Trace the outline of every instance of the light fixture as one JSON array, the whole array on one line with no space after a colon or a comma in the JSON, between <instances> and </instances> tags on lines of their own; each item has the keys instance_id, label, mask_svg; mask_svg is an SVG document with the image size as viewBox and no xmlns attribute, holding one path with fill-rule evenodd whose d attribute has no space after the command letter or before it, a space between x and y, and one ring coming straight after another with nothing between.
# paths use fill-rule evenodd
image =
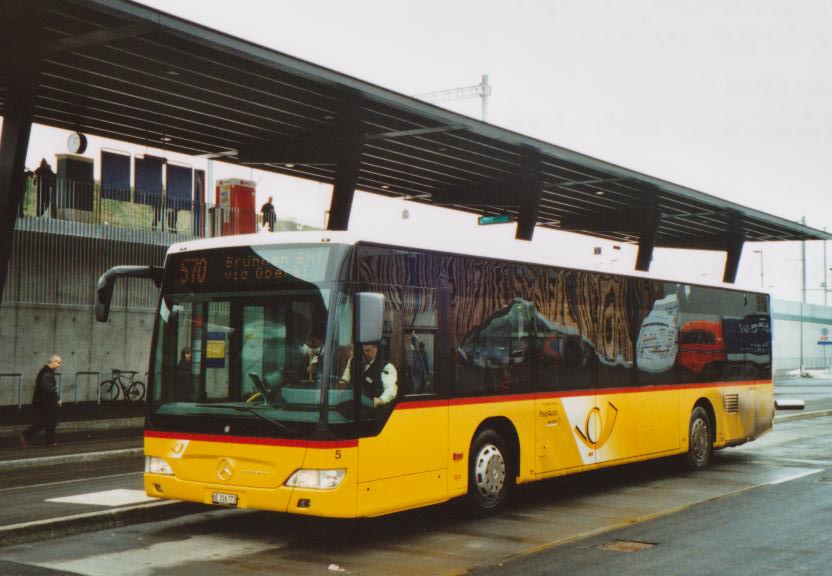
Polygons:
<instances>
[{"instance_id":1,"label":"light fixture","mask_svg":"<svg viewBox=\"0 0 832 576\"><path fill-rule=\"evenodd\" d=\"M288 163L284 165L286 166L284 167L290 168L294 168L296 164Z\"/></svg>"},{"instance_id":2,"label":"light fixture","mask_svg":"<svg viewBox=\"0 0 832 576\"><path fill-rule=\"evenodd\" d=\"M381 188L387 190L385 189L389 189L389 186L387 185L382 185Z\"/></svg>"},{"instance_id":3,"label":"light fixture","mask_svg":"<svg viewBox=\"0 0 832 576\"><path fill-rule=\"evenodd\" d=\"M597 192L596 190L596 195L601 196L605 195L605 192L602 190L598 190Z\"/></svg>"}]
</instances>

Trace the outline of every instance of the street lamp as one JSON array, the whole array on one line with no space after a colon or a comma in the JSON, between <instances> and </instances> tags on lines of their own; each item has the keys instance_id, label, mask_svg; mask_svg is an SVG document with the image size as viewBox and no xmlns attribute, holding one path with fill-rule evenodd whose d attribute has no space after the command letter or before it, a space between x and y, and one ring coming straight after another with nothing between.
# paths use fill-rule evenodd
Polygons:
<instances>
[{"instance_id":1,"label":"street lamp","mask_svg":"<svg viewBox=\"0 0 832 576\"><path fill-rule=\"evenodd\" d=\"M764 267L763 250L754 250L753 252L760 255L760 275L761 289L764 289L765 285L764 280Z\"/></svg>"}]
</instances>

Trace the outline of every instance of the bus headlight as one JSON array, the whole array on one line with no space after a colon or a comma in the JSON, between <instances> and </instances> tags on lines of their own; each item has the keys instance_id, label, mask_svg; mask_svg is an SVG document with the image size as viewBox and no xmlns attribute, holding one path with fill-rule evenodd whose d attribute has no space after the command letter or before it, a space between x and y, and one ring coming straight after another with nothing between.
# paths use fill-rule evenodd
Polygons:
<instances>
[{"instance_id":1,"label":"bus headlight","mask_svg":"<svg viewBox=\"0 0 832 576\"><path fill-rule=\"evenodd\" d=\"M287 486L314 489L333 489L338 487L342 481L345 475L345 469L324 469L320 470L314 469L299 469L293 473L285 483Z\"/></svg>"},{"instance_id":2,"label":"bus headlight","mask_svg":"<svg viewBox=\"0 0 832 576\"><path fill-rule=\"evenodd\" d=\"M151 456L146 456L145 461L145 473L172 475L174 474L173 470L169 464L162 458Z\"/></svg>"}]
</instances>

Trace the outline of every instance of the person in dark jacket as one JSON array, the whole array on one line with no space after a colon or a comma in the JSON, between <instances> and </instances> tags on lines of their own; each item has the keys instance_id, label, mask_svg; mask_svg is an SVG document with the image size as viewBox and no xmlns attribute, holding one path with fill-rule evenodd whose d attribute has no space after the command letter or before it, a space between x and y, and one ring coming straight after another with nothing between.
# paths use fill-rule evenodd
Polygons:
<instances>
[{"instance_id":1,"label":"person in dark jacket","mask_svg":"<svg viewBox=\"0 0 832 576\"><path fill-rule=\"evenodd\" d=\"M22 446L26 448L33 437L45 429L45 445L54 445L58 409L61 405L55 375L56 370L63 364L60 356L53 355L37 374L33 396L32 405L36 415L35 422L20 434L19 438Z\"/></svg>"},{"instance_id":2,"label":"person in dark jacket","mask_svg":"<svg viewBox=\"0 0 832 576\"><path fill-rule=\"evenodd\" d=\"M40 162L40 166L34 171L34 179L37 189L37 203L36 214L39 218L49 208L52 219L57 216L56 195L56 183L57 177L44 157Z\"/></svg>"},{"instance_id":3,"label":"person in dark jacket","mask_svg":"<svg viewBox=\"0 0 832 576\"><path fill-rule=\"evenodd\" d=\"M264 227L268 229L268 231L273 232L276 219L276 214L274 206L272 202L274 200L270 195L267 202L262 205L261 209L262 223Z\"/></svg>"},{"instance_id":4,"label":"person in dark jacket","mask_svg":"<svg viewBox=\"0 0 832 576\"><path fill-rule=\"evenodd\" d=\"M180 360L177 366L176 385L176 392L175 396L177 401L197 401L197 396L194 384L194 378L192 370L192 351L190 347L184 347L181 351L180 356Z\"/></svg>"}]
</instances>

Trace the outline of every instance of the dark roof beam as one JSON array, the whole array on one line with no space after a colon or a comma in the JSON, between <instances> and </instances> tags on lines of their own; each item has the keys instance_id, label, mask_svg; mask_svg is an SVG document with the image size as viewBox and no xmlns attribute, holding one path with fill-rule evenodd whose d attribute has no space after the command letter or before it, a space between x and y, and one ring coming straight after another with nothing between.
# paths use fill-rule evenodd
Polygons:
<instances>
[{"instance_id":1,"label":"dark roof beam","mask_svg":"<svg viewBox=\"0 0 832 576\"><path fill-rule=\"evenodd\" d=\"M171 87L155 78L156 82L149 81L147 75L124 67L120 71L125 75L120 75L113 71L101 71L62 59L48 61L44 71L58 80L78 84L80 93L87 93L90 87L116 95L116 98L129 97L159 106L190 111L196 114L226 118L262 130L264 125L272 124L282 127L290 127L296 130L305 130L309 127L291 121L299 118L281 115L278 119L279 109L266 109L248 100L223 93L191 87L177 86L171 91ZM241 104L249 104L246 109Z\"/></svg>"},{"instance_id":2,"label":"dark roof beam","mask_svg":"<svg viewBox=\"0 0 832 576\"><path fill-rule=\"evenodd\" d=\"M130 23L125 25L66 37L45 43L40 48L41 53L45 55L51 55L63 52L77 50L92 46L104 44L126 38L135 37L153 32L158 28L150 23Z\"/></svg>"},{"instance_id":3,"label":"dark roof beam","mask_svg":"<svg viewBox=\"0 0 832 576\"><path fill-rule=\"evenodd\" d=\"M244 135L220 135L201 132L148 119L138 123L136 118L120 114L86 108L72 113L73 105L42 96L40 96L41 105L39 107L39 114L49 114L55 117L62 116L69 122L75 122L78 130L85 130L89 126L107 124L135 129L139 125L145 125L144 132L149 135L153 134L157 137L149 140L159 146L166 145L162 138L169 138L168 142L175 140L206 146L210 149L231 147L228 142L239 142Z\"/></svg>"},{"instance_id":4,"label":"dark roof beam","mask_svg":"<svg viewBox=\"0 0 832 576\"><path fill-rule=\"evenodd\" d=\"M438 127L422 128L408 130L394 131L368 135L365 140L369 142L382 139L393 139L430 134L446 132L450 132L456 130L461 130L464 128L460 126L442 126Z\"/></svg>"},{"instance_id":5,"label":"dark roof beam","mask_svg":"<svg viewBox=\"0 0 832 576\"><path fill-rule=\"evenodd\" d=\"M540 155L539 150L533 147L525 147L520 173L517 176L517 186L516 193L520 198L515 239L531 241L533 236L538 214L542 189L542 184L540 172Z\"/></svg>"},{"instance_id":6,"label":"dark roof beam","mask_svg":"<svg viewBox=\"0 0 832 576\"><path fill-rule=\"evenodd\" d=\"M267 91L250 82L246 85L245 98L236 90L240 85L230 81L227 76L206 74L200 66L185 67L181 60L172 60L171 55L167 54L167 60L152 58L145 54L135 54L128 50L107 46L114 54L100 54L104 48L93 53L86 53L78 56L90 59L101 71L113 75L106 68L122 68L145 77L147 82L154 82L160 90L169 90L173 87L178 87L173 92L205 100L220 98L231 103L230 107L244 108L253 114L266 115L277 113L292 118L296 122L306 122L314 126L322 126L326 124L326 117L332 115L332 103L328 101L330 108L311 105L310 103L283 97ZM118 63L112 61L108 58L118 59Z\"/></svg>"},{"instance_id":7,"label":"dark roof beam","mask_svg":"<svg viewBox=\"0 0 832 576\"><path fill-rule=\"evenodd\" d=\"M365 130L361 120L361 96L357 93L347 93L344 98L339 115L336 120L336 129L333 140L337 148L335 173L329 217L327 225L327 230L347 230L355 191L359 180L360 170L364 146Z\"/></svg>"}]
</instances>

